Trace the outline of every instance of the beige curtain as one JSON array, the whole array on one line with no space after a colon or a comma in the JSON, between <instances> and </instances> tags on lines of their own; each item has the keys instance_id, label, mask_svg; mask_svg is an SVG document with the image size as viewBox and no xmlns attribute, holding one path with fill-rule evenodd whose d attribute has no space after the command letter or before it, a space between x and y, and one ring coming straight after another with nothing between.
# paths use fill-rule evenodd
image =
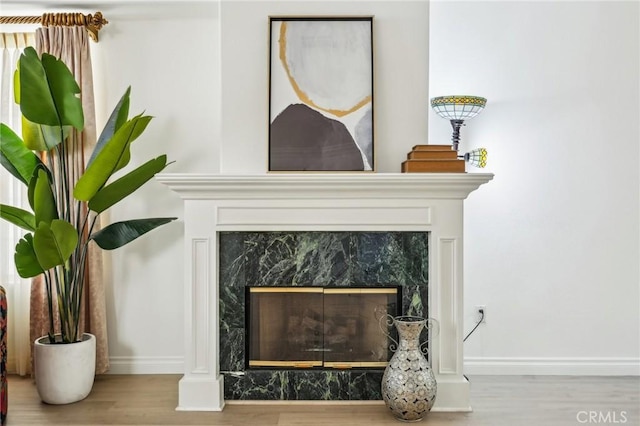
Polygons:
<instances>
[{"instance_id":1,"label":"beige curtain","mask_svg":"<svg viewBox=\"0 0 640 426\"><path fill-rule=\"evenodd\" d=\"M29 297L29 280L22 279L17 273L14 262L13 255L16 243L24 234L23 230L6 221L0 220L0 283L6 290L8 306L7 334L8 338L7 345L8 352L7 369L10 373L25 375L30 372ZM25 47L35 45L34 33L0 33L0 51L2 62L0 93L0 121L13 129L17 134L21 134L21 116L19 105L14 102L14 96L13 75L19 58ZM0 203L19 207L29 210L25 185L16 179L2 167L0 167Z\"/></svg>"},{"instance_id":2,"label":"beige curtain","mask_svg":"<svg viewBox=\"0 0 640 426\"><path fill-rule=\"evenodd\" d=\"M85 167L96 141L95 114L92 71L88 36L86 28L79 26L71 27L58 26L39 28L36 32L36 48L39 54L46 52L59 58L65 62L74 75L81 88L81 96L85 117L85 128L82 133L74 131L67 142L67 152L74 157L69 162L71 166L69 182L72 187L84 171ZM106 306L101 251L91 243L88 256L89 270L83 294L83 304L80 330L95 334L97 341L96 374L104 373L109 369L108 346L106 324ZM48 326L46 290L41 276L32 282L31 297L31 342L48 333Z\"/></svg>"}]
</instances>

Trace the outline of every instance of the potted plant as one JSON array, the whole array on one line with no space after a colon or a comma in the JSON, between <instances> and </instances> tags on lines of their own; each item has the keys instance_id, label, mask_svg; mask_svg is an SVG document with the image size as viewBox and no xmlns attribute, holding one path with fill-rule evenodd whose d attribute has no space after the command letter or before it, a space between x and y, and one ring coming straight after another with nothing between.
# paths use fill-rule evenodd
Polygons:
<instances>
[{"instance_id":1,"label":"potted plant","mask_svg":"<svg viewBox=\"0 0 640 426\"><path fill-rule=\"evenodd\" d=\"M15 75L15 93L23 118L22 139L5 124L1 124L0 160L3 166L28 188L28 199L32 212L14 206L0 205L0 217L28 231L17 243L14 258L18 274L25 279L42 275L46 286L49 324L48 335L36 340L34 353L36 385L43 402L58 404L74 402L85 398L92 389L95 371L95 337L79 330L80 311L87 266L87 248L93 243L105 250L115 249L176 218L146 218L113 223L99 230L94 226L100 214L135 191L167 166L166 154L151 160L112 181L111 177L129 163L131 143L143 133L152 117L140 114L128 119L130 88L122 96L101 133L84 172L75 182L71 181L67 153L70 148L64 143L72 129L80 131L85 127L79 87L68 67L54 56L44 53L40 57L31 46L20 57ZM56 328L54 318L57 314L60 326Z\"/></svg>"}]
</instances>

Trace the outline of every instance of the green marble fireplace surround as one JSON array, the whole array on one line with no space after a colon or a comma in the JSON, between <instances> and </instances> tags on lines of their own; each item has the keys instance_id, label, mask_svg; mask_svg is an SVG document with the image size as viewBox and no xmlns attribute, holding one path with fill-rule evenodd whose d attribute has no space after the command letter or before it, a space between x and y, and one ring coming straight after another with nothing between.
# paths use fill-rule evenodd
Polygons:
<instances>
[{"instance_id":1,"label":"green marble fireplace surround","mask_svg":"<svg viewBox=\"0 0 640 426\"><path fill-rule=\"evenodd\" d=\"M280 286L364 287L400 286L402 294L402 314L428 317L428 248L429 234L425 232L319 232L297 231L293 232L223 232L219 234L220 336L220 370L224 377L224 398L231 400L381 400L380 385L383 368L338 370L334 369L246 369L245 286Z\"/></svg>"}]
</instances>

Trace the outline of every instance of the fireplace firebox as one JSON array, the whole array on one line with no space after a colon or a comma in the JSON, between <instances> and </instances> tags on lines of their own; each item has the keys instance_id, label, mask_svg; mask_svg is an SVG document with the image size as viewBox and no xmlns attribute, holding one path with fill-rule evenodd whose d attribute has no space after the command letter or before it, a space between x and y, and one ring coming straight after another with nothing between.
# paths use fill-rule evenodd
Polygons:
<instances>
[{"instance_id":1,"label":"fireplace firebox","mask_svg":"<svg viewBox=\"0 0 640 426\"><path fill-rule=\"evenodd\" d=\"M381 317L398 315L401 304L401 293L399 287L252 287L246 287L246 300L248 304L246 311L247 368L334 368L339 369L362 368L384 368L390 356L389 330L385 321L380 321Z\"/></svg>"}]
</instances>

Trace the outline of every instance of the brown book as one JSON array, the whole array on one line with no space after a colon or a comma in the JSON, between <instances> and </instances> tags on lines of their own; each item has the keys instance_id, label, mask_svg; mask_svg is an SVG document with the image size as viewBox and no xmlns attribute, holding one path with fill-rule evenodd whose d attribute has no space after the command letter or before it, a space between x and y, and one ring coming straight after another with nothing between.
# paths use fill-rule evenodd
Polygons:
<instances>
[{"instance_id":1,"label":"brown book","mask_svg":"<svg viewBox=\"0 0 640 426\"><path fill-rule=\"evenodd\" d=\"M450 149L446 151L412 151L407 155L407 159L449 159L453 160L457 159L457 152Z\"/></svg>"},{"instance_id":2,"label":"brown book","mask_svg":"<svg viewBox=\"0 0 640 426\"><path fill-rule=\"evenodd\" d=\"M456 159L457 160L408 160L403 162L401 171L404 173L420 172L441 173L465 173L465 161Z\"/></svg>"},{"instance_id":3,"label":"brown book","mask_svg":"<svg viewBox=\"0 0 640 426\"><path fill-rule=\"evenodd\" d=\"M414 151L453 151L452 145L434 145L428 144L430 145L416 145L411 149Z\"/></svg>"}]
</instances>

